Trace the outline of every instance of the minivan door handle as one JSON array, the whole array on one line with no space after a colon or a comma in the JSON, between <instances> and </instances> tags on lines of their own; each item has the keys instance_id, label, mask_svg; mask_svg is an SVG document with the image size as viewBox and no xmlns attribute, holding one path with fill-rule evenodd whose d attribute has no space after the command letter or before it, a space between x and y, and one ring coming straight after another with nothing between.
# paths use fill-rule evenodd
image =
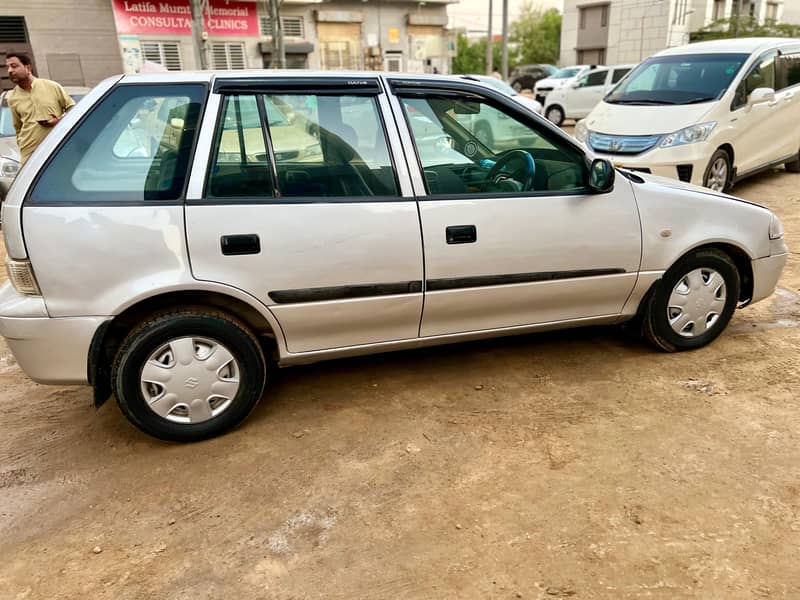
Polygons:
<instances>
[{"instance_id":1,"label":"minivan door handle","mask_svg":"<svg viewBox=\"0 0 800 600\"><path fill-rule=\"evenodd\" d=\"M477 235L476 226L472 225L461 225L459 226L448 226L446 229L446 240L447 244L455 244L474 243L477 239Z\"/></svg>"},{"instance_id":2,"label":"minivan door handle","mask_svg":"<svg viewBox=\"0 0 800 600\"><path fill-rule=\"evenodd\" d=\"M260 237L256 234L239 234L235 235L226 235L221 237L220 242L222 254L228 256L238 255L259 254L261 249L260 244Z\"/></svg>"}]
</instances>

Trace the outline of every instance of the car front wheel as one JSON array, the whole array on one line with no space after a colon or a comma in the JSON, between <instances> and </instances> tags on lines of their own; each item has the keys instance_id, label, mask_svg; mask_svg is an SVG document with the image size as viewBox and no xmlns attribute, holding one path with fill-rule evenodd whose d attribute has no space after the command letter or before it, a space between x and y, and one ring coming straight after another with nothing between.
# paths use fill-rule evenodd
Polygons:
<instances>
[{"instance_id":1,"label":"car front wheel","mask_svg":"<svg viewBox=\"0 0 800 600\"><path fill-rule=\"evenodd\" d=\"M557 126L561 126L565 118L564 112L562 108L558 105L554 105L547 108L545 116L548 120Z\"/></svg>"},{"instance_id":2,"label":"car front wheel","mask_svg":"<svg viewBox=\"0 0 800 600\"><path fill-rule=\"evenodd\" d=\"M728 255L716 249L701 249L686 255L670 268L648 298L644 316L643 330L646 338L659 349L670 352L700 348L717 338L727 325L733 314L739 297L740 279L735 265Z\"/></svg>"},{"instance_id":3,"label":"car front wheel","mask_svg":"<svg viewBox=\"0 0 800 600\"><path fill-rule=\"evenodd\" d=\"M220 312L199 307L182 309L155 315L132 330L123 341L116 356L112 371L112 383L119 406L130 422L145 433L164 440L187 442L214 437L236 426L248 416L262 395L266 376L265 359L257 339L244 324Z\"/></svg>"}]
</instances>

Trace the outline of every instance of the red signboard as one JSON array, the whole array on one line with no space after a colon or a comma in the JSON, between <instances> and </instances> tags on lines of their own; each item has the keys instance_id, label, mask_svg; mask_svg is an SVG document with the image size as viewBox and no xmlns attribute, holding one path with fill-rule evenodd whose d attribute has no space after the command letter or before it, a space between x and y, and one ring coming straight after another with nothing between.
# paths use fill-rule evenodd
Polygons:
<instances>
[{"instance_id":1,"label":"red signboard","mask_svg":"<svg viewBox=\"0 0 800 600\"><path fill-rule=\"evenodd\" d=\"M117 31L121 33L170 35L190 35L192 18L189 0L113 0L113 6ZM259 33L257 10L257 3L239 0L212 0L204 16L205 30L212 36L226 36L257 37Z\"/></svg>"}]
</instances>

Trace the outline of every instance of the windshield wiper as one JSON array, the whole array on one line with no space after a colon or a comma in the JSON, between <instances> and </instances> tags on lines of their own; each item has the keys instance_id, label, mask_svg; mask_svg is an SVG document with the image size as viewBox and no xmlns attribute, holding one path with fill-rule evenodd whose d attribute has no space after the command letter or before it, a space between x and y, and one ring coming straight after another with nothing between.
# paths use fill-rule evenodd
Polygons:
<instances>
[{"instance_id":1,"label":"windshield wiper","mask_svg":"<svg viewBox=\"0 0 800 600\"><path fill-rule=\"evenodd\" d=\"M705 96L707 97L700 97L691 99L684 102L678 104L685 105L700 103L714 100L717 98L715 97Z\"/></svg>"},{"instance_id":2,"label":"windshield wiper","mask_svg":"<svg viewBox=\"0 0 800 600\"><path fill-rule=\"evenodd\" d=\"M661 100L606 100L607 103L617 104L632 105L648 106L665 105L673 105L677 103L669 101Z\"/></svg>"}]
</instances>

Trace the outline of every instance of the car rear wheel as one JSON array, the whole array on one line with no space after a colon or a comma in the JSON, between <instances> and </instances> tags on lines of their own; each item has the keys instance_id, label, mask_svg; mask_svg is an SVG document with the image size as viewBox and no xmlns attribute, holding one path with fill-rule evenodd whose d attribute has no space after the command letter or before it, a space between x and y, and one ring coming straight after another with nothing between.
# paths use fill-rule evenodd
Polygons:
<instances>
[{"instance_id":1,"label":"car rear wheel","mask_svg":"<svg viewBox=\"0 0 800 600\"><path fill-rule=\"evenodd\" d=\"M725 192L731 187L732 173L730 157L726 151L718 149L712 156L704 175L703 186L718 192Z\"/></svg>"},{"instance_id":2,"label":"car rear wheel","mask_svg":"<svg viewBox=\"0 0 800 600\"><path fill-rule=\"evenodd\" d=\"M220 312L203 308L188 308L158 314L143 322L128 334L117 352L112 371L112 383L119 406L130 422L145 433L164 440L188 442L214 437L236 426L248 416L262 395L266 376L265 358L257 339L244 324Z\"/></svg>"},{"instance_id":3,"label":"car rear wheel","mask_svg":"<svg viewBox=\"0 0 800 600\"><path fill-rule=\"evenodd\" d=\"M740 290L740 278L735 265L728 255L716 249L702 249L686 255L670 268L648 298L644 316L643 331L647 340L659 349L670 352L699 348L713 341L725 329L735 310Z\"/></svg>"},{"instance_id":4,"label":"car rear wheel","mask_svg":"<svg viewBox=\"0 0 800 600\"><path fill-rule=\"evenodd\" d=\"M548 120L557 126L561 126L565 118L564 112L562 108L558 105L554 105L547 108L545 116Z\"/></svg>"}]
</instances>

